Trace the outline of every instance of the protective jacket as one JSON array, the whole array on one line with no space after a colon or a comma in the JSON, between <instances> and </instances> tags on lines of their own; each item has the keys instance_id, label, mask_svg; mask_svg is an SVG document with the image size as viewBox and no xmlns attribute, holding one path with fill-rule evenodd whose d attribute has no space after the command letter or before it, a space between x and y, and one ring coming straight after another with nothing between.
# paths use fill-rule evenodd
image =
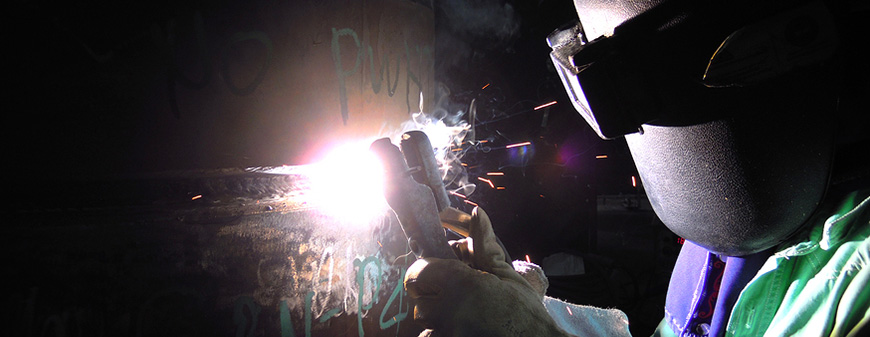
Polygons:
<instances>
[{"instance_id":1,"label":"protective jacket","mask_svg":"<svg viewBox=\"0 0 870 337\"><path fill-rule=\"evenodd\" d=\"M870 190L851 192L838 203L822 206L817 214L804 229L773 249L742 257L719 256L689 242L683 246L670 281L664 317L653 336L853 336L866 332L870 316L870 271L865 267L870 260ZM580 336L606 336L626 334L628 323L625 314L618 310L573 305L556 299L544 298L545 306L558 325L569 333Z\"/></svg>"},{"instance_id":2,"label":"protective jacket","mask_svg":"<svg viewBox=\"0 0 870 337\"><path fill-rule=\"evenodd\" d=\"M718 256L690 243L684 246L674 270L669 288L664 317L655 335L666 336L850 336L866 325L870 318L870 270L864 267L870 262L870 191L857 191L849 194L837 204L821 208L818 216L811 219L812 224L772 250L739 258Z\"/></svg>"}]
</instances>

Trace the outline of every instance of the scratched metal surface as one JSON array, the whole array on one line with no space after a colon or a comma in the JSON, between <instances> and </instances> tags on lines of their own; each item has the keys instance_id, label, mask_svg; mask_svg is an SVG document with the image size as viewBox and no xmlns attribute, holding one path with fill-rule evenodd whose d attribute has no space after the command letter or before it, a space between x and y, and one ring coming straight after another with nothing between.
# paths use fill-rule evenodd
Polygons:
<instances>
[{"instance_id":1,"label":"scratched metal surface","mask_svg":"<svg viewBox=\"0 0 870 337\"><path fill-rule=\"evenodd\" d=\"M323 214L306 200L307 178L299 174L263 174L258 172L233 170L152 175L144 178L57 185L58 191L79 188L80 193L56 193L14 211L2 231L2 255L10 259L4 270L8 283L4 300L3 327L17 336L416 336L421 328L411 321L412 308L399 280L411 260L403 233L389 210L366 225L351 227ZM113 192L112 204L97 197ZM78 202L62 202L79 194Z\"/></svg>"}]
</instances>

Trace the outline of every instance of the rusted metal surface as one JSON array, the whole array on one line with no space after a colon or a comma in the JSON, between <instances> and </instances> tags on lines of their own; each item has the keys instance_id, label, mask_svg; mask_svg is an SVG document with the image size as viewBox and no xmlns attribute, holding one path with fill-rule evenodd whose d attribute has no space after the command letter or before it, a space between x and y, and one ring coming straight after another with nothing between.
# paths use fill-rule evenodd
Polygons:
<instances>
[{"instance_id":1,"label":"rusted metal surface","mask_svg":"<svg viewBox=\"0 0 870 337\"><path fill-rule=\"evenodd\" d=\"M308 200L308 177L302 173L269 174L264 170L235 171L234 170L166 173L137 178L88 183L90 197L112 192L114 204L91 197L72 203L50 203L51 194L14 213L3 231L2 255L16 258L5 267L11 281L4 305L8 310L3 319L5 328L16 336L49 335L272 336L416 336L421 328L411 321L413 307L402 288L401 277L413 258L401 228L389 209L361 223L350 225L324 214Z\"/></svg>"}]
</instances>

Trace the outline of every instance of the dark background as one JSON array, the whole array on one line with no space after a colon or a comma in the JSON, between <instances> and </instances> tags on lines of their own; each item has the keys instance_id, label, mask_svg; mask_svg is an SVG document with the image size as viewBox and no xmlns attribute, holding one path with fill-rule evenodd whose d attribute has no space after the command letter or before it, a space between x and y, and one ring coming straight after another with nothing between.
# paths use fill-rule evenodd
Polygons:
<instances>
[{"instance_id":1,"label":"dark background","mask_svg":"<svg viewBox=\"0 0 870 337\"><path fill-rule=\"evenodd\" d=\"M470 174L481 176L490 171L503 171L506 176L490 178L505 190L495 190L481 183L470 198L481 205L492 218L495 230L514 259L521 259L528 255L532 262L540 263L551 254L566 253L583 257L586 267L586 275L550 277L549 295L582 304L619 308L627 312L634 336L649 335L663 316L664 294L679 245L678 238L667 230L650 209L639 181L637 187L632 186L630 177L638 175L623 139L605 141L599 138L572 107L550 60L546 38L552 31L578 18L572 1L470 1L448 0L436 2L436 79L446 84L457 109L466 108L473 98L477 106L476 137L503 144L531 141L532 145L524 155L504 150L469 151L462 160L468 164ZM621 206L627 197L643 205L637 208ZM558 104L537 111L534 107L552 101ZM599 155L606 155L607 159L595 159Z\"/></svg>"},{"instance_id":2,"label":"dark background","mask_svg":"<svg viewBox=\"0 0 870 337\"><path fill-rule=\"evenodd\" d=\"M543 257L553 252L570 248L585 250L581 223L594 212L596 195L640 194L640 189L632 186L630 177L637 174L624 140L603 141L588 127L580 115L575 112L551 63L545 38L554 30L577 18L572 1L436 1L436 78L449 89L456 109L468 110L468 105L473 98L477 107L476 137L501 145L529 141L533 143L523 151L512 151L483 145L469 151L463 159L472 176L486 176L485 172L504 171L505 177L489 177L506 189L496 190L481 182L472 197L488 208L512 210L518 214L498 218L497 223L513 223L499 234L526 236L541 223L547 223L547 231L535 234L543 242L516 242L516 251L524 250L534 257ZM538 110L534 107L553 101L558 104ZM607 159L595 159L599 155L606 155Z\"/></svg>"}]
</instances>

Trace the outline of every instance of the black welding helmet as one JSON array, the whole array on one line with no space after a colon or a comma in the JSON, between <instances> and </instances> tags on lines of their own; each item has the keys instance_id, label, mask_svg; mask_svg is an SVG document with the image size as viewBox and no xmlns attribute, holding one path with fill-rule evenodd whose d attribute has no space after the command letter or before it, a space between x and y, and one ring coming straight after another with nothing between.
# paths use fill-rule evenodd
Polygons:
<instances>
[{"instance_id":1,"label":"black welding helmet","mask_svg":"<svg viewBox=\"0 0 870 337\"><path fill-rule=\"evenodd\" d=\"M832 162L834 122L830 115L836 104L831 75L825 65L837 53L837 29L828 8L819 1L575 0L579 21L550 35L551 57L575 108L602 139L625 136L650 202L659 218L676 234L716 253L733 256L748 255L774 246L799 229L813 213L825 193Z\"/></svg>"}]
</instances>

